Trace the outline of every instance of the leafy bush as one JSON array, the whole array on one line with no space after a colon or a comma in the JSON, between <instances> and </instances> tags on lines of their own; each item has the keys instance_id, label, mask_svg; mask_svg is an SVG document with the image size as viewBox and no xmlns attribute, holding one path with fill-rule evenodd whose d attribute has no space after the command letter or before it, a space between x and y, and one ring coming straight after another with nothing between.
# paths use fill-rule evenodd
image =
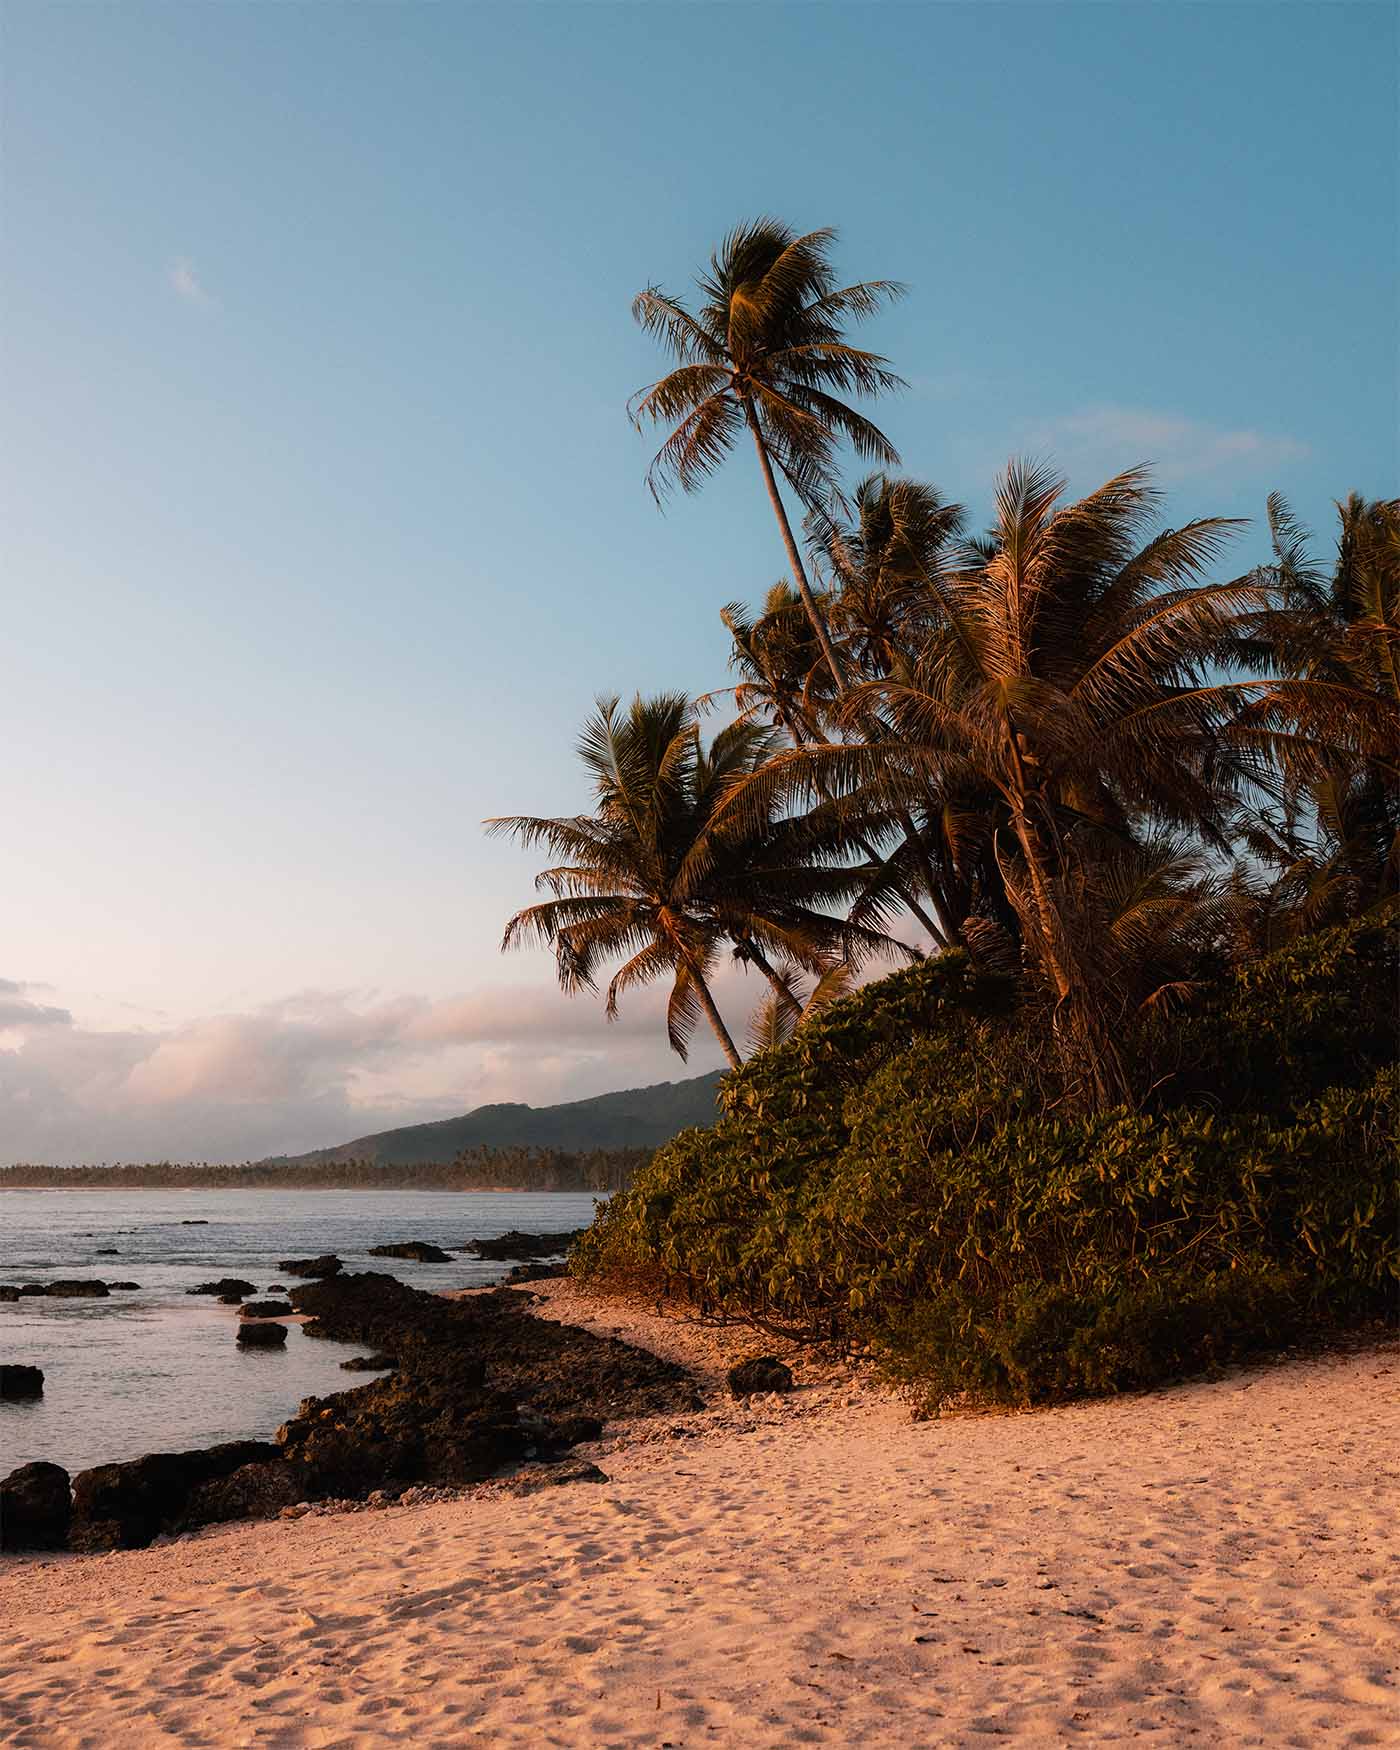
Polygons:
<instances>
[{"instance_id":1,"label":"leafy bush","mask_svg":"<svg viewBox=\"0 0 1400 1750\"><path fill-rule=\"evenodd\" d=\"M644 1279L773 1329L872 1341L894 1373L935 1393L963 1390L1022 1401L1142 1385L1287 1339L1308 1324L1339 1323L1394 1309L1400 1284L1400 1189L1394 1145L1400 1078L1392 1060L1395 930L1363 923L1308 940L1233 975L1172 1033L1143 1038L1170 1063L1153 1110L1060 1113L1043 1016L1013 1009L1007 986L978 974L961 953L944 955L861 990L725 1081L718 1125L684 1134L659 1152L628 1193L614 1198L576 1250L575 1268L599 1280Z\"/></svg>"}]
</instances>

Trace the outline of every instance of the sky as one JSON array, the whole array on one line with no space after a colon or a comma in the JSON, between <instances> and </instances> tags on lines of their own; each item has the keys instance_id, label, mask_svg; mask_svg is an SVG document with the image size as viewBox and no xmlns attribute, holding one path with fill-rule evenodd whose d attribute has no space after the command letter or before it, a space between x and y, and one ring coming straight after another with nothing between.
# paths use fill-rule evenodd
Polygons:
<instances>
[{"instance_id":1,"label":"sky","mask_svg":"<svg viewBox=\"0 0 1400 1750\"><path fill-rule=\"evenodd\" d=\"M681 292L729 226L768 211L803 229L835 224L842 277L905 280L907 299L861 332L911 384L873 411L913 472L985 516L996 472L1013 453L1055 459L1078 491L1139 460L1156 463L1168 522L1214 513L1255 519L1235 548L1239 570L1261 559L1265 494L1282 489L1326 545L1333 498L1397 490L1397 8L1390 4L594 4L8 4L0 12L0 747L0 1160L237 1159L310 1147L504 1098L543 1103L700 1072L720 1059L700 1037L686 1067L665 1048L658 997L635 996L610 1028L596 1002L559 995L547 954L499 955L504 919L532 898L532 857L481 832L483 817L586 808L572 743L597 694L725 684L724 602L760 598L784 564L752 459L738 456L702 494L657 511L642 483L650 450L623 408L663 364L628 309L648 281ZM735 1032L759 993L735 973L719 989Z\"/></svg>"}]
</instances>

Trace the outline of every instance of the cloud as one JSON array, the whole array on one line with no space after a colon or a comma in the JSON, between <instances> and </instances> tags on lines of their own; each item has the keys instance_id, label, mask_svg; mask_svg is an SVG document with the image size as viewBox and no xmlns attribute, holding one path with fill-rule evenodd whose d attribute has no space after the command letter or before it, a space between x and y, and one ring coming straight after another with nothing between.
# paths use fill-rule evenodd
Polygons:
<instances>
[{"instance_id":1,"label":"cloud","mask_svg":"<svg viewBox=\"0 0 1400 1750\"><path fill-rule=\"evenodd\" d=\"M722 1062L708 1031L697 1033L688 1064L670 1052L664 1035L664 988L635 993L614 1025L605 1022L600 999L567 999L551 986L491 988L443 1000L352 991L300 991L246 1011L205 1016L176 1025L89 1027L23 997L23 987L3 983L0 993L0 1121L0 1161L238 1160L332 1144L394 1125L443 1117L496 1101L554 1102L702 1073ZM760 995L756 980L727 967L716 981L717 995L737 1035Z\"/></svg>"},{"instance_id":2,"label":"cloud","mask_svg":"<svg viewBox=\"0 0 1400 1750\"><path fill-rule=\"evenodd\" d=\"M1150 463L1157 482L1167 487L1198 478L1252 479L1309 456L1308 446L1287 435L1248 427L1228 428L1178 414L1101 403L1040 423L1028 422L1015 432L991 465L1000 469L1011 454L1043 455L1069 476L1076 489L1088 489L1139 461Z\"/></svg>"},{"instance_id":3,"label":"cloud","mask_svg":"<svg viewBox=\"0 0 1400 1750\"><path fill-rule=\"evenodd\" d=\"M72 1015L67 1009L36 1003L24 993L34 989L46 989L50 987L0 978L0 1031L39 1026L66 1026L72 1024Z\"/></svg>"},{"instance_id":4,"label":"cloud","mask_svg":"<svg viewBox=\"0 0 1400 1750\"><path fill-rule=\"evenodd\" d=\"M210 306L215 302L204 286L193 263L186 258L178 258L170 266L167 277L170 287L181 299L199 306Z\"/></svg>"}]
</instances>

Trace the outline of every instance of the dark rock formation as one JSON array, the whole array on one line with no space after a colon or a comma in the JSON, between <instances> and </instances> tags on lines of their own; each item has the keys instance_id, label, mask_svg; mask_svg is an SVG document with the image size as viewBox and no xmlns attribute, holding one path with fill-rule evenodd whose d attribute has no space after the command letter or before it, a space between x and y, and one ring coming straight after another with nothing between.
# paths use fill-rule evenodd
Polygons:
<instances>
[{"instance_id":1,"label":"dark rock formation","mask_svg":"<svg viewBox=\"0 0 1400 1750\"><path fill-rule=\"evenodd\" d=\"M568 1267L564 1262L549 1264L518 1264L511 1268L505 1279L508 1285L520 1285L534 1281L560 1278L568 1275Z\"/></svg>"},{"instance_id":2,"label":"dark rock formation","mask_svg":"<svg viewBox=\"0 0 1400 1750\"><path fill-rule=\"evenodd\" d=\"M757 1356L745 1360L730 1369L728 1375L729 1388L736 1398L762 1392L787 1392L793 1388L794 1380L790 1368L780 1360L771 1356Z\"/></svg>"},{"instance_id":3,"label":"dark rock formation","mask_svg":"<svg viewBox=\"0 0 1400 1750\"><path fill-rule=\"evenodd\" d=\"M106 1284L109 1290L139 1290L141 1285L133 1281L110 1281Z\"/></svg>"},{"instance_id":4,"label":"dark rock formation","mask_svg":"<svg viewBox=\"0 0 1400 1750\"><path fill-rule=\"evenodd\" d=\"M48 1297L59 1298L105 1298L110 1293L105 1282L91 1279L61 1279L48 1283L44 1291Z\"/></svg>"},{"instance_id":5,"label":"dark rock formation","mask_svg":"<svg viewBox=\"0 0 1400 1750\"><path fill-rule=\"evenodd\" d=\"M209 1225L209 1220L201 1218L184 1218L179 1225Z\"/></svg>"},{"instance_id":6,"label":"dark rock formation","mask_svg":"<svg viewBox=\"0 0 1400 1750\"><path fill-rule=\"evenodd\" d=\"M302 1482L297 1472L281 1458L244 1464L229 1474L201 1484L192 1491L173 1529L184 1530L205 1524L247 1518L273 1518L284 1508L302 1500Z\"/></svg>"},{"instance_id":7,"label":"dark rock formation","mask_svg":"<svg viewBox=\"0 0 1400 1750\"><path fill-rule=\"evenodd\" d=\"M550 1233L527 1233L513 1230L496 1237L475 1239L469 1242L466 1249L478 1257L491 1260L531 1260L562 1256L584 1229Z\"/></svg>"},{"instance_id":8,"label":"dark rock formation","mask_svg":"<svg viewBox=\"0 0 1400 1750\"><path fill-rule=\"evenodd\" d=\"M324 1279L332 1277L340 1273L343 1267L341 1260L333 1255L326 1254L309 1259L279 1261L278 1270L300 1277Z\"/></svg>"},{"instance_id":9,"label":"dark rock formation","mask_svg":"<svg viewBox=\"0 0 1400 1750\"><path fill-rule=\"evenodd\" d=\"M423 1263L452 1262L452 1254L431 1243L420 1241L408 1241L369 1248L369 1256L399 1258Z\"/></svg>"},{"instance_id":10,"label":"dark rock formation","mask_svg":"<svg viewBox=\"0 0 1400 1750\"><path fill-rule=\"evenodd\" d=\"M94 1256L119 1256L119 1250L115 1247L96 1248Z\"/></svg>"},{"instance_id":11,"label":"dark rock formation","mask_svg":"<svg viewBox=\"0 0 1400 1750\"><path fill-rule=\"evenodd\" d=\"M38 1462L20 1467L0 1482L0 1552L63 1549L67 1543L71 1510L69 1475L63 1468L54 1464Z\"/></svg>"},{"instance_id":12,"label":"dark rock formation","mask_svg":"<svg viewBox=\"0 0 1400 1750\"><path fill-rule=\"evenodd\" d=\"M0 1284L0 1302L16 1302L20 1297L20 1290L18 1285L12 1285Z\"/></svg>"},{"instance_id":13,"label":"dark rock formation","mask_svg":"<svg viewBox=\"0 0 1400 1750\"><path fill-rule=\"evenodd\" d=\"M686 1370L622 1342L530 1316L528 1294L502 1289L452 1300L418 1290L380 1273L361 1273L293 1288L290 1298L297 1310L312 1315L306 1334L365 1344L370 1349L394 1354L406 1371L425 1348L467 1353L484 1362L491 1388L509 1393L528 1413L550 1418L584 1415L607 1419L620 1415L692 1410L703 1405Z\"/></svg>"},{"instance_id":14,"label":"dark rock formation","mask_svg":"<svg viewBox=\"0 0 1400 1750\"><path fill-rule=\"evenodd\" d=\"M220 1304L232 1306L241 1306L246 1298L244 1292L238 1291L232 1291L221 1294L217 1297Z\"/></svg>"},{"instance_id":15,"label":"dark rock formation","mask_svg":"<svg viewBox=\"0 0 1400 1750\"><path fill-rule=\"evenodd\" d=\"M284 1317L292 1314L293 1308L287 1300L271 1300L250 1301L240 1307L241 1317L253 1319L276 1318Z\"/></svg>"},{"instance_id":16,"label":"dark rock formation","mask_svg":"<svg viewBox=\"0 0 1400 1750\"><path fill-rule=\"evenodd\" d=\"M242 1468L278 1460L278 1449L262 1441L230 1442L200 1451L152 1454L131 1462L96 1467L79 1473L73 1480L73 1514L70 1547L82 1551L143 1547L160 1533L182 1529L200 1521L190 1518L192 1499L206 1485L230 1477Z\"/></svg>"},{"instance_id":17,"label":"dark rock formation","mask_svg":"<svg viewBox=\"0 0 1400 1750\"><path fill-rule=\"evenodd\" d=\"M529 1495L549 1487L578 1482L603 1483L611 1480L597 1465L582 1461L545 1466L525 1472L504 1484L506 1492L515 1495Z\"/></svg>"},{"instance_id":18,"label":"dark rock formation","mask_svg":"<svg viewBox=\"0 0 1400 1750\"><path fill-rule=\"evenodd\" d=\"M36 1283L25 1283L19 1287L19 1296L24 1297L42 1296L47 1292L45 1284Z\"/></svg>"},{"instance_id":19,"label":"dark rock formation","mask_svg":"<svg viewBox=\"0 0 1400 1750\"><path fill-rule=\"evenodd\" d=\"M276 1283L268 1286L266 1293L269 1295L274 1295L283 1296L288 1292L284 1284Z\"/></svg>"},{"instance_id":20,"label":"dark rock formation","mask_svg":"<svg viewBox=\"0 0 1400 1750\"><path fill-rule=\"evenodd\" d=\"M281 1323L270 1321L251 1320L238 1323L235 1340L241 1347L267 1349L284 1347L287 1340L287 1327Z\"/></svg>"},{"instance_id":21,"label":"dark rock formation","mask_svg":"<svg viewBox=\"0 0 1400 1750\"><path fill-rule=\"evenodd\" d=\"M257 1292L256 1285L243 1279L234 1277L226 1277L200 1284L185 1291L189 1295L212 1295L220 1297L227 1295L236 1296L240 1302Z\"/></svg>"},{"instance_id":22,"label":"dark rock formation","mask_svg":"<svg viewBox=\"0 0 1400 1750\"><path fill-rule=\"evenodd\" d=\"M15 1401L40 1397L43 1393L44 1379L43 1371L36 1367L19 1364L0 1364L0 1400Z\"/></svg>"},{"instance_id":23,"label":"dark rock formation","mask_svg":"<svg viewBox=\"0 0 1400 1750\"><path fill-rule=\"evenodd\" d=\"M394 1369L398 1364L395 1357L383 1353L353 1357L340 1363L343 1371L376 1371L382 1369Z\"/></svg>"}]
</instances>

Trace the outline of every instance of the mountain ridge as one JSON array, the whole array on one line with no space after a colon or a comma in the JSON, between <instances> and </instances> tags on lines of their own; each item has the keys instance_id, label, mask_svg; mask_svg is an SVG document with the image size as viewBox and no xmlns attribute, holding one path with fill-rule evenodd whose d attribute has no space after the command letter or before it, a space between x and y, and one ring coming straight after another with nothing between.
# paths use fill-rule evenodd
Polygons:
<instances>
[{"instance_id":1,"label":"mountain ridge","mask_svg":"<svg viewBox=\"0 0 1400 1750\"><path fill-rule=\"evenodd\" d=\"M552 1148L576 1153L597 1149L656 1148L687 1127L713 1125L717 1116L715 1098L722 1072L717 1071L678 1082L663 1082L539 1108L517 1102L490 1103L455 1117L371 1133L332 1147L266 1158L265 1165L296 1166L367 1160L385 1166L451 1162L465 1148Z\"/></svg>"}]
</instances>

